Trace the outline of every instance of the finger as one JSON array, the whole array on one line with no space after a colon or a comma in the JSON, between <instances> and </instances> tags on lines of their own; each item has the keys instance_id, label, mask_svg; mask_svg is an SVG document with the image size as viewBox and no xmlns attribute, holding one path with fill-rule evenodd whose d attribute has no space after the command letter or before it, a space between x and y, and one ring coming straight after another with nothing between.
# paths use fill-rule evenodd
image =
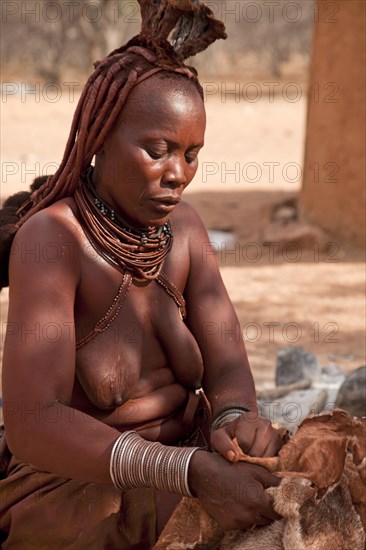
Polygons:
<instances>
[{"instance_id":1,"label":"finger","mask_svg":"<svg viewBox=\"0 0 366 550\"><path fill-rule=\"evenodd\" d=\"M261 515L255 523L256 528L257 527L261 527L269 525L274 521L276 521L282 519L282 517L281 516L274 518L269 518L262 516Z\"/></svg>"},{"instance_id":2,"label":"finger","mask_svg":"<svg viewBox=\"0 0 366 550\"><path fill-rule=\"evenodd\" d=\"M283 443L282 439L278 433L278 437L274 437L272 438L263 454L261 456L265 457L269 457L276 456L282 447Z\"/></svg>"},{"instance_id":3,"label":"finger","mask_svg":"<svg viewBox=\"0 0 366 550\"><path fill-rule=\"evenodd\" d=\"M234 463L239 461L240 456L238 448L224 429L217 429L211 436L211 445L213 449L219 453L229 461Z\"/></svg>"},{"instance_id":4,"label":"finger","mask_svg":"<svg viewBox=\"0 0 366 550\"><path fill-rule=\"evenodd\" d=\"M256 426L254 423L246 422L242 422L238 421L236 425L236 435L238 443L240 447L244 453L249 454L252 447L255 441L256 437Z\"/></svg>"},{"instance_id":5,"label":"finger","mask_svg":"<svg viewBox=\"0 0 366 550\"><path fill-rule=\"evenodd\" d=\"M248 451L248 455L260 457L267 456L273 456L265 454L269 445L271 445L272 440L276 441L275 442L274 449L276 449L279 444L281 439L278 432L272 427L269 421L263 421L258 423L256 428L254 441ZM270 450L272 451L272 447Z\"/></svg>"},{"instance_id":6,"label":"finger","mask_svg":"<svg viewBox=\"0 0 366 550\"><path fill-rule=\"evenodd\" d=\"M273 520L260 515L259 517L255 519L254 527L262 527L271 524Z\"/></svg>"},{"instance_id":7,"label":"finger","mask_svg":"<svg viewBox=\"0 0 366 550\"><path fill-rule=\"evenodd\" d=\"M282 519L282 516L281 516L274 510L273 505L273 500L271 496L267 493L265 491L261 500L261 508L260 513L263 518L272 521Z\"/></svg>"},{"instance_id":8,"label":"finger","mask_svg":"<svg viewBox=\"0 0 366 550\"><path fill-rule=\"evenodd\" d=\"M259 483L266 489L270 487L275 487L279 486L281 482L281 478L274 475L261 466L257 465L250 465L253 469L252 474Z\"/></svg>"},{"instance_id":9,"label":"finger","mask_svg":"<svg viewBox=\"0 0 366 550\"><path fill-rule=\"evenodd\" d=\"M248 451L247 454L254 457L261 457L266 456L265 453L269 445L270 441L268 440L268 436L265 435L267 434L262 434L257 431L256 434L256 438L253 443L251 447Z\"/></svg>"},{"instance_id":10,"label":"finger","mask_svg":"<svg viewBox=\"0 0 366 550\"><path fill-rule=\"evenodd\" d=\"M246 488L246 503L250 510L251 508L250 518L253 523L257 525L264 525L266 521L272 521L281 518L274 509L273 504L273 499L271 495L265 492L261 484L257 481L255 482L251 482Z\"/></svg>"}]
</instances>

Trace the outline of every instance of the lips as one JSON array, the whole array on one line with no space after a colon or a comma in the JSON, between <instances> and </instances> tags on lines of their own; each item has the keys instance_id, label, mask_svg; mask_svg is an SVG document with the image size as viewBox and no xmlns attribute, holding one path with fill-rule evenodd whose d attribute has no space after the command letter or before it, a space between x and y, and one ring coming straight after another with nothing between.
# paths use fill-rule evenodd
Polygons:
<instances>
[{"instance_id":1,"label":"lips","mask_svg":"<svg viewBox=\"0 0 366 550\"><path fill-rule=\"evenodd\" d=\"M166 196L158 196L160 197L155 197L151 199L151 201L153 205L155 210L157 210L161 212L168 213L174 210L175 206L180 202L180 198L178 197Z\"/></svg>"},{"instance_id":2,"label":"lips","mask_svg":"<svg viewBox=\"0 0 366 550\"><path fill-rule=\"evenodd\" d=\"M161 196L157 197L153 197L151 200L160 204L175 205L176 205L180 202L180 198L179 197L169 196Z\"/></svg>"}]
</instances>

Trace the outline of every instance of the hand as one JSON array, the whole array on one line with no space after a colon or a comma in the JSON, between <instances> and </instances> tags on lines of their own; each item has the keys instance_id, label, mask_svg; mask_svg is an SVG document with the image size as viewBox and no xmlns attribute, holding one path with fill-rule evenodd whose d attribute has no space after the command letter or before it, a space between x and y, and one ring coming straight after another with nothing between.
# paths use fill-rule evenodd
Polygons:
<instances>
[{"instance_id":1,"label":"hand","mask_svg":"<svg viewBox=\"0 0 366 550\"><path fill-rule=\"evenodd\" d=\"M261 526L269 525L273 520L282 519L273 509L271 497L265 492L265 488L279 485L281 480L260 466L245 463L231 464L217 453L210 453L203 451L196 451L192 457L189 468L189 483L191 490L200 501L205 510L216 520L223 529L247 529L255 525Z\"/></svg>"},{"instance_id":2,"label":"hand","mask_svg":"<svg viewBox=\"0 0 366 550\"><path fill-rule=\"evenodd\" d=\"M240 457L240 449L245 453L251 456L262 457L268 457L275 456L281 448L284 442L280 433L271 424L269 420L259 417L256 412L247 412L223 427L214 431L211 436L211 445L212 449L218 452L230 461L236 463ZM237 444L233 439L237 438Z\"/></svg>"}]
</instances>

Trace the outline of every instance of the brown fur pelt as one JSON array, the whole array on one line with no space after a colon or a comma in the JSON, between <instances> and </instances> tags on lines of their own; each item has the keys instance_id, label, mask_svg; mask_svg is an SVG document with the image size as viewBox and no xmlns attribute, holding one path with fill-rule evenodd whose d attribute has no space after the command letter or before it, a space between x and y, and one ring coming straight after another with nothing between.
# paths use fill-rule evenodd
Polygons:
<instances>
[{"instance_id":1,"label":"brown fur pelt","mask_svg":"<svg viewBox=\"0 0 366 550\"><path fill-rule=\"evenodd\" d=\"M365 546L366 514L366 419L353 418L343 410L337 409L331 413L326 413L305 419L289 442L281 450L278 457L268 458L254 458L242 453L241 460L261 465L283 478L279 487L267 489L273 496L275 510L283 517L269 526L242 531L223 532L218 525L204 510L196 499L183 499L173 514L155 546L155 550L176 550L186 548L198 550L347 550L363 550Z\"/></svg>"}]
</instances>

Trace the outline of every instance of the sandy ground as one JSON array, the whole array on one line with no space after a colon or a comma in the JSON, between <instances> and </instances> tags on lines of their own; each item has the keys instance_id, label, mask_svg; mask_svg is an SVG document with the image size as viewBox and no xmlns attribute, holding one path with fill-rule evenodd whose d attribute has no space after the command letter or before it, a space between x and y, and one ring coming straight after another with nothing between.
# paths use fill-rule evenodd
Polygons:
<instances>
[{"instance_id":1,"label":"sandy ground","mask_svg":"<svg viewBox=\"0 0 366 550\"><path fill-rule=\"evenodd\" d=\"M209 229L231 230L235 235L235 243L217 254L222 275L239 317L240 329L246 340L247 349L257 385L261 387L273 384L277 349L290 344L303 346L317 355L321 364L337 363L347 372L365 363L364 286L365 277L361 254L338 243L329 235L329 242L335 243L330 253L318 255L315 249L303 252L296 261L282 254L272 255L261 244L261 233L268 222L273 205L297 194L301 184L301 171L306 110L306 98L288 102L281 94L271 98L263 92L261 100L252 103L240 97L226 98L220 86L207 99L208 124L205 147L200 156L201 165L194 181L186 192L186 197L197 209ZM53 103L41 89L37 95L8 95L2 103L1 151L2 163L1 194L3 198L15 191L25 189L36 174L53 172L62 155L77 97L66 91ZM6 324L7 290L1 294L2 342ZM208 330L219 330L222 338L228 338L227 328L218 325Z\"/></svg>"}]
</instances>

